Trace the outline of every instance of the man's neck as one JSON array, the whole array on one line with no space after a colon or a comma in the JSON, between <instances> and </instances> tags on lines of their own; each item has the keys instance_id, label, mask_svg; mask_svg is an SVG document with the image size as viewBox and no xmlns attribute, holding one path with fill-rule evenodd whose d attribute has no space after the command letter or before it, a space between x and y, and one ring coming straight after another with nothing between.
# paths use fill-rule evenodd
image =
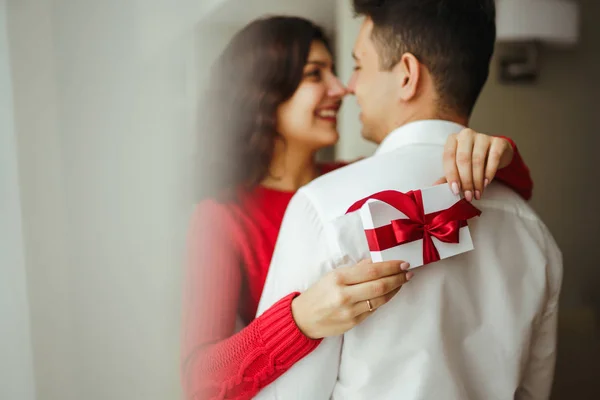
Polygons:
<instances>
[{"instance_id":1,"label":"man's neck","mask_svg":"<svg viewBox=\"0 0 600 400\"><path fill-rule=\"evenodd\" d=\"M379 144L392 132L401 127L413 122L425 120L439 120L453 122L463 126L468 126L469 118L464 116L460 116L455 114L435 112L424 112L417 110L415 112L407 114L397 115L393 120L388 130L378 142Z\"/></svg>"}]
</instances>

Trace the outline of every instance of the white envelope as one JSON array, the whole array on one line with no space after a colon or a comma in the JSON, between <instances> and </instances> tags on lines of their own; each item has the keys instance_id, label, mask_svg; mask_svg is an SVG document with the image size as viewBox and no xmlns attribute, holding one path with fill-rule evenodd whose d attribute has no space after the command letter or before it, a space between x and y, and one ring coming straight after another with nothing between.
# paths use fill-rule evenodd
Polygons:
<instances>
[{"instance_id":1,"label":"white envelope","mask_svg":"<svg viewBox=\"0 0 600 400\"><path fill-rule=\"evenodd\" d=\"M384 202L370 198L359 211L363 226L365 230L378 228L390 224L392 220L407 219L405 214ZM381 251L370 251L372 262L395 260L402 260L410 263L412 269L423 265L423 239L421 239ZM455 195L447 185L438 185L421 190L422 194L424 213L428 214L448 209L461 200L460 196ZM432 236L432 240L442 260L447 258L473 250L474 248L469 228L466 226L459 229L459 244L443 242Z\"/></svg>"}]
</instances>

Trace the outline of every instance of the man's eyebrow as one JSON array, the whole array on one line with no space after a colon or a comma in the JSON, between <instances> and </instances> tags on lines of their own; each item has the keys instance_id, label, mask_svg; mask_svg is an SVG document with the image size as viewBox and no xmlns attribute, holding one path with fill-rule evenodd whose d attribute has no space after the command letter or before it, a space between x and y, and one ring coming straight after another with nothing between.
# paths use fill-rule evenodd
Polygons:
<instances>
[{"instance_id":1,"label":"man's eyebrow","mask_svg":"<svg viewBox=\"0 0 600 400\"><path fill-rule=\"evenodd\" d=\"M355 52L353 50L352 55L353 59L356 61L358 61L358 58Z\"/></svg>"}]
</instances>

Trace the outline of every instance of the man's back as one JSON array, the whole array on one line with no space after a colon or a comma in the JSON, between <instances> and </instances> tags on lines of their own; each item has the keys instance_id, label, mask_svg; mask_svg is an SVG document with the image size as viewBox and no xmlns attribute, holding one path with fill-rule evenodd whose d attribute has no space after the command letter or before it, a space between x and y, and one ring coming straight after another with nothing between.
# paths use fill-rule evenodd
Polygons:
<instances>
[{"instance_id":1,"label":"man's back","mask_svg":"<svg viewBox=\"0 0 600 400\"><path fill-rule=\"evenodd\" d=\"M468 223L476 250L414 270L415 278L388 304L343 337L326 339L316 351L275 382L277 398L327 398L331 395L340 399L478 399L547 398L551 383L554 363L556 311L562 271L560 253L544 225L524 201L506 187L492 184L486 192L485 199L475 204L483 212L481 217ZM422 121L400 129L385 140L377 155L318 179L303 189L288 209L259 311L291 290L304 290L329 269L357 262L369 254L358 213L345 215L345 211L356 201L376 192L389 189L403 191L426 187L442 175L441 154L446 137L457 127L440 121ZM303 379L312 388L297 392ZM332 372L332 357L340 367ZM286 229L295 230L295 235L286 235Z\"/></svg>"}]
</instances>

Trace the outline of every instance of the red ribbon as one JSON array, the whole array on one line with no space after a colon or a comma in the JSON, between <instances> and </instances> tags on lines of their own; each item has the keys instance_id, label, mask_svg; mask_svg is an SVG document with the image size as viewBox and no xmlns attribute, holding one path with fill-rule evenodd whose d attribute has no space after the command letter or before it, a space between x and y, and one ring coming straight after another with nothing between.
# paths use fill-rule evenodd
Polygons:
<instances>
[{"instance_id":1,"label":"red ribbon","mask_svg":"<svg viewBox=\"0 0 600 400\"><path fill-rule=\"evenodd\" d=\"M353 204L348 210L346 214L359 210L368 200L373 199L383 201L406 215L409 219L400 219L394 220L388 225L374 229L365 230L370 251L380 251L418 240L423 239L423 259L425 265L440 260L439 253L433 242L432 236L446 243L459 243L459 231L461 227L467 226L467 220L480 215L481 211L468 202L462 199L448 209L429 214L424 213L422 194L420 190L405 193L394 191L385 191L374 194Z\"/></svg>"}]
</instances>

